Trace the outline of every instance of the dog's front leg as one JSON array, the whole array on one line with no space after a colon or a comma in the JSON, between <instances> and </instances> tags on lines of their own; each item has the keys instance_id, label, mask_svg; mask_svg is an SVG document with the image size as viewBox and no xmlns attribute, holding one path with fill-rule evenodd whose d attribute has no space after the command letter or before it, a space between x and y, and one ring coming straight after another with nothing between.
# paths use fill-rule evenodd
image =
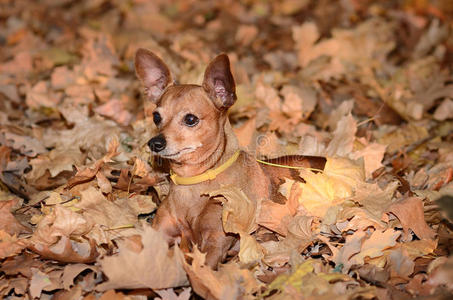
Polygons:
<instances>
[{"instance_id":1,"label":"dog's front leg","mask_svg":"<svg viewBox=\"0 0 453 300\"><path fill-rule=\"evenodd\" d=\"M159 207L153 220L152 227L158 231L162 232L169 245L173 245L176 237L181 236L181 232L176 219L171 213L169 207L169 202L167 198Z\"/></svg>"},{"instance_id":2,"label":"dog's front leg","mask_svg":"<svg viewBox=\"0 0 453 300\"><path fill-rule=\"evenodd\" d=\"M200 214L198 221L194 229L197 243L201 252L207 253L206 258L206 264L216 270L217 265L225 259L227 252L235 240L235 236L226 234L223 229L222 220L222 207L220 202L217 202L211 199Z\"/></svg>"}]
</instances>

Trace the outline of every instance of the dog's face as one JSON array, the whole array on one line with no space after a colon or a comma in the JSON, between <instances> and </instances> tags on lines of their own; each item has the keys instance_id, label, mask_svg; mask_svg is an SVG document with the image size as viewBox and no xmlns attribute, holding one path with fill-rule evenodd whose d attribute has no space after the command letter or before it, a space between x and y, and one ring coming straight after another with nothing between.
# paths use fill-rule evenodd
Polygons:
<instances>
[{"instance_id":1,"label":"dog's face","mask_svg":"<svg viewBox=\"0 0 453 300\"><path fill-rule=\"evenodd\" d=\"M218 56L210 63L206 69L202 86L194 85L171 85L171 77L168 68L163 61L151 52L144 49L139 49L136 54L135 65L137 75L144 86L147 100L154 102L157 106L153 113L153 120L160 133L147 142L150 148L155 154L179 163L197 164L203 161L213 154L224 137L223 129L227 116L226 112L234 103L236 99L234 79L231 74L228 57L223 54Z\"/></svg>"}]
</instances>

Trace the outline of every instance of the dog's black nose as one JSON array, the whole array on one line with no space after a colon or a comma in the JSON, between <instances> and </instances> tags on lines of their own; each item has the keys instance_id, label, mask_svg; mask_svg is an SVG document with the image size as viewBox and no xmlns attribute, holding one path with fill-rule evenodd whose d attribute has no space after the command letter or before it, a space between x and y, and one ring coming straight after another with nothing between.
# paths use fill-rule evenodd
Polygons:
<instances>
[{"instance_id":1,"label":"dog's black nose","mask_svg":"<svg viewBox=\"0 0 453 300\"><path fill-rule=\"evenodd\" d=\"M152 152L159 152L166 148L166 141L163 135L161 134L159 135L154 137L149 140L148 145Z\"/></svg>"}]
</instances>

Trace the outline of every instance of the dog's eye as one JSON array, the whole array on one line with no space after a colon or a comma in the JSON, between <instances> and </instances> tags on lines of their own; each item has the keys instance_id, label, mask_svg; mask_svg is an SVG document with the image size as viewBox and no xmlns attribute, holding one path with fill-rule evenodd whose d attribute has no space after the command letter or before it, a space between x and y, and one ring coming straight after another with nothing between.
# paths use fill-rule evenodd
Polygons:
<instances>
[{"instance_id":1,"label":"dog's eye","mask_svg":"<svg viewBox=\"0 0 453 300\"><path fill-rule=\"evenodd\" d=\"M184 118L184 124L190 127L192 127L198 124L199 120L200 119L196 116L192 114L186 114Z\"/></svg>"},{"instance_id":2,"label":"dog's eye","mask_svg":"<svg viewBox=\"0 0 453 300\"><path fill-rule=\"evenodd\" d=\"M162 121L161 115L157 112L153 112L153 120L156 126L157 125L161 122L161 119Z\"/></svg>"}]
</instances>

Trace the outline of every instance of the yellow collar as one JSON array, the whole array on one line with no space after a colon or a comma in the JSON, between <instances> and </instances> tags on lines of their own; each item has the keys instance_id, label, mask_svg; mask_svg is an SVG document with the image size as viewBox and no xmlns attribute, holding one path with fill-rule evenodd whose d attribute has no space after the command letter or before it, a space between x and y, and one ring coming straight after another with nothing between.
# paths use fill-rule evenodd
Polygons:
<instances>
[{"instance_id":1,"label":"yellow collar","mask_svg":"<svg viewBox=\"0 0 453 300\"><path fill-rule=\"evenodd\" d=\"M171 175L170 177L173 182L177 185L191 185L214 179L221 173L231 166L237 159L240 153L240 150L238 150L223 164L218 167L214 169L210 169L203 173L199 175L188 177L183 177L179 176L171 171L170 170Z\"/></svg>"}]
</instances>

